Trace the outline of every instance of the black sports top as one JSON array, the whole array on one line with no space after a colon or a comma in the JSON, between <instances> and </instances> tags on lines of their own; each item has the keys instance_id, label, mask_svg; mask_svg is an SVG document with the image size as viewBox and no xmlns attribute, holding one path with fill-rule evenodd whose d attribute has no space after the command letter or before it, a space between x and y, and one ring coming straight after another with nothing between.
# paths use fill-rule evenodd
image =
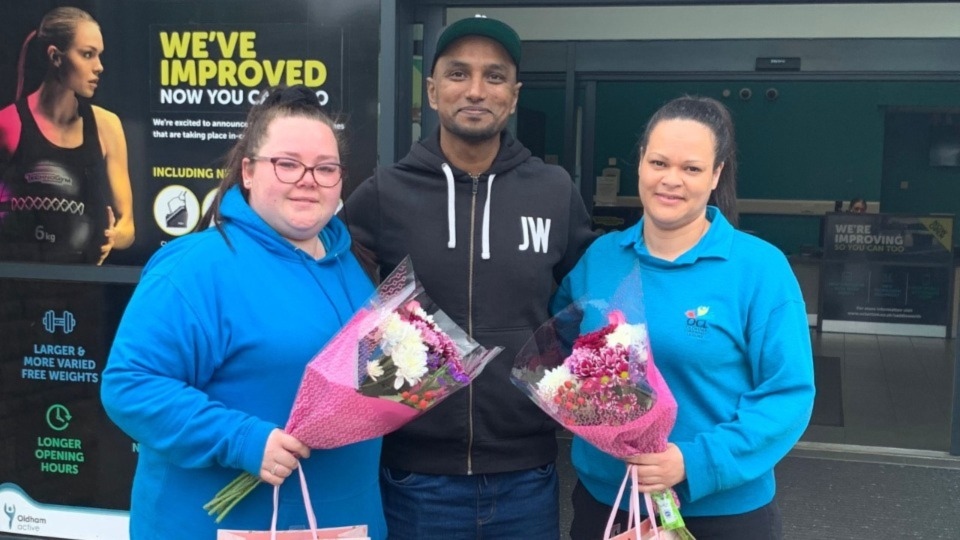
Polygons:
<instances>
[{"instance_id":1,"label":"black sports top","mask_svg":"<svg viewBox=\"0 0 960 540\"><path fill-rule=\"evenodd\" d=\"M92 107L88 102L80 100L78 111L83 121L83 142L77 148L62 148L51 143L40 131L24 98L15 103L22 127L19 143L9 162L0 165L4 169L0 175L0 260L67 263L97 263L101 246L106 243L104 232L107 226L107 211L109 182Z\"/></svg>"}]
</instances>

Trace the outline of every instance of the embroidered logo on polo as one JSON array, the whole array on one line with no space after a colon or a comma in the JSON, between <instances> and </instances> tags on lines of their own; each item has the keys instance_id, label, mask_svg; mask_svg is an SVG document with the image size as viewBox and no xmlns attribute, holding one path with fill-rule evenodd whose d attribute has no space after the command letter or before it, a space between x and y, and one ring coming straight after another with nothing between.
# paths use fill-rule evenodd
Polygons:
<instances>
[{"instance_id":1,"label":"embroidered logo on polo","mask_svg":"<svg viewBox=\"0 0 960 540\"><path fill-rule=\"evenodd\" d=\"M538 217L521 216L520 220L523 233L523 243L518 246L519 251L527 251L532 248L535 253L547 253L549 242L549 237L551 222L550 218L545 219Z\"/></svg>"},{"instance_id":2,"label":"embroidered logo on polo","mask_svg":"<svg viewBox=\"0 0 960 540\"><path fill-rule=\"evenodd\" d=\"M709 313L710 309L708 306L699 306L695 309L685 311L686 321L686 329L687 335L701 340L705 335L709 326L708 321L711 317Z\"/></svg>"}]
</instances>

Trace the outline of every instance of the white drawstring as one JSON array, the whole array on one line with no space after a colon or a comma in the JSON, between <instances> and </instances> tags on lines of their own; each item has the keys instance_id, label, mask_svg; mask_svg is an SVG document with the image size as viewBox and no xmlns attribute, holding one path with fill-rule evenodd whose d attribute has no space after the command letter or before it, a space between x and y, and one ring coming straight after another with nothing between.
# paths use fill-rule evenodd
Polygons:
<instances>
[{"instance_id":1,"label":"white drawstring","mask_svg":"<svg viewBox=\"0 0 960 540\"><path fill-rule=\"evenodd\" d=\"M456 246L456 227L455 204L454 181L452 170L447 163L442 163L441 167L445 175L447 183L447 199L448 221L448 249L454 249Z\"/></svg>"},{"instance_id":2,"label":"white drawstring","mask_svg":"<svg viewBox=\"0 0 960 540\"><path fill-rule=\"evenodd\" d=\"M444 163L441 166L447 182L448 243L447 246L449 250L456 248L456 221L455 200L454 179L452 171L448 164ZM487 194L482 222L482 243L481 258L485 260L490 259L490 208L492 192L492 184L495 178L495 173L488 176Z\"/></svg>"},{"instance_id":3,"label":"white drawstring","mask_svg":"<svg viewBox=\"0 0 960 540\"><path fill-rule=\"evenodd\" d=\"M490 209L492 190L492 184L496 175L491 173L488 177L488 182L487 195L484 207L484 211L482 223L482 250L481 257L485 260L490 259L490 244L489 231Z\"/></svg>"}]
</instances>

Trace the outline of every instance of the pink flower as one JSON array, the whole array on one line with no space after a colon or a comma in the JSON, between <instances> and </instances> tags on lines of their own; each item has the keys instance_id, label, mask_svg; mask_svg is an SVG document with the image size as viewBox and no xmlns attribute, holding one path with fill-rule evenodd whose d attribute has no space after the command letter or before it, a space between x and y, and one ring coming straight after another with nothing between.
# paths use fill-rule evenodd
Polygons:
<instances>
[{"instance_id":1,"label":"pink flower","mask_svg":"<svg viewBox=\"0 0 960 540\"><path fill-rule=\"evenodd\" d=\"M615 327L626 324L626 319L623 313L619 310L612 310L608 315L609 325Z\"/></svg>"}]
</instances>

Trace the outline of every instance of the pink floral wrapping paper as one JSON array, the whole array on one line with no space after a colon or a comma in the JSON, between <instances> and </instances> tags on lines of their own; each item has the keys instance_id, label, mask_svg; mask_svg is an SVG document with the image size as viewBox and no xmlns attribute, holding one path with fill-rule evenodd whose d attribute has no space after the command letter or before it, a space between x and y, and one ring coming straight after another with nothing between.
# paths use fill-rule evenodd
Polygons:
<instances>
[{"instance_id":1,"label":"pink floral wrapping paper","mask_svg":"<svg viewBox=\"0 0 960 540\"><path fill-rule=\"evenodd\" d=\"M646 381L656 397L652 408L635 420L617 426L609 425L590 426L565 424L566 428L586 440L599 449L621 459L638 454L663 452L667 445L667 439L675 424L677 413L677 404L651 357L648 361Z\"/></svg>"},{"instance_id":2,"label":"pink floral wrapping paper","mask_svg":"<svg viewBox=\"0 0 960 540\"><path fill-rule=\"evenodd\" d=\"M409 259L404 259L380 286L372 297L307 365L286 426L285 431L314 449L330 449L385 435L400 428L453 393L469 384L503 348L488 349L479 345L433 304L417 280ZM412 376L410 371L395 370L396 384L386 374L378 381L372 378L368 363L389 364L390 346L380 346L388 340L390 330L399 326L403 326L401 334L408 340L414 335L413 345L425 362ZM410 393L420 393L419 407L410 404ZM399 356L404 348L398 345L392 353ZM396 314L405 314L406 325Z\"/></svg>"},{"instance_id":3,"label":"pink floral wrapping paper","mask_svg":"<svg viewBox=\"0 0 960 540\"><path fill-rule=\"evenodd\" d=\"M364 309L357 313L350 321L307 366L285 430L305 444L316 449L330 449L381 436L400 428L423 412L398 402L359 394L356 387L357 379L358 345L360 339L375 327L379 317L377 312Z\"/></svg>"}]
</instances>

